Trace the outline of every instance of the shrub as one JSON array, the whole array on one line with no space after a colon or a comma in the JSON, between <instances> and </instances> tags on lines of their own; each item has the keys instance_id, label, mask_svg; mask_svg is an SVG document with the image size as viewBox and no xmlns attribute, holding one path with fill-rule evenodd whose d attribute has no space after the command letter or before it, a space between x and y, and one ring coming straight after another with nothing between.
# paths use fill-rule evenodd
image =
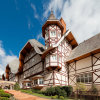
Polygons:
<instances>
[{"instance_id":1,"label":"shrub","mask_svg":"<svg viewBox=\"0 0 100 100\"><path fill-rule=\"evenodd\" d=\"M56 95L58 95L58 99L60 96L66 97L67 94L65 90L64 89L60 89L62 88L58 86L56 87L55 88L56 93L55 91Z\"/></svg>"},{"instance_id":2,"label":"shrub","mask_svg":"<svg viewBox=\"0 0 100 100\"><path fill-rule=\"evenodd\" d=\"M14 86L14 90L20 90L20 87L18 83L16 81L16 84Z\"/></svg>"},{"instance_id":3,"label":"shrub","mask_svg":"<svg viewBox=\"0 0 100 100\"><path fill-rule=\"evenodd\" d=\"M98 94L98 90L94 84L93 84L90 89L89 91L93 94Z\"/></svg>"},{"instance_id":4,"label":"shrub","mask_svg":"<svg viewBox=\"0 0 100 100\"><path fill-rule=\"evenodd\" d=\"M67 95L65 90L61 89L61 87L57 86L56 87L52 87L45 89L47 90L42 93L48 96L53 96L58 95L58 98L61 96L65 97Z\"/></svg>"},{"instance_id":5,"label":"shrub","mask_svg":"<svg viewBox=\"0 0 100 100\"><path fill-rule=\"evenodd\" d=\"M9 98L5 97L0 97L0 100L9 100Z\"/></svg>"},{"instance_id":6,"label":"shrub","mask_svg":"<svg viewBox=\"0 0 100 100\"><path fill-rule=\"evenodd\" d=\"M47 88L45 92L43 92L44 94L48 96L52 96L56 95L55 90L55 88L53 87L49 87L51 88Z\"/></svg>"},{"instance_id":7,"label":"shrub","mask_svg":"<svg viewBox=\"0 0 100 100\"><path fill-rule=\"evenodd\" d=\"M67 94L67 96L70 96L72 94L73 90L72 86L64 86L60 88L64 90L65 90Z\"/></svg>"},{"instance_id":8,"label":"shrub","mask_svg":"<svg viewBox=\"0 0 100 100\"><path fill-rule=\"evenodd\" d=\"M77 83L76 88L76 89L78 92L78 93L82 94L86 91L86 87L84 83Z\"/></svg>"},{"instance_id":9,"label":"shrub","mask_svg":"<svg viewBox=\"0 0 100 100\"><path fill-rule=\"evenodd\" d=\"M62 96L61 95L59 99L64 100L64 97Z\"/></svg>"},{"instance_id":10,"label":"shrub","mask_svg":"<svg viewBox=\"0 0 100 100\"><path fill-rule=\"evenodd\" d=\"M4 92L4 90L0 90L0 93Z\"/></svg>"},{"instance_id":11,"label":"shrub","mask_svg":"<svg viewBox=\"0 0 100 100\"><path fill-rule=\"evenodd\" d=\"M54 99L57 99L58 97L58 95L53 96L50 98Z\"/></svg>"},{"instance_id":12,"label":"shrub","mask_svg":"<svg viewBox=\"0 0 100 100\"><path fill-rule=\"evenodd\" d=\"M0 95L0 97L6 97L10 98L11 96L12 95L4 92L1 92Z\"/></svg>"}]
</instances>

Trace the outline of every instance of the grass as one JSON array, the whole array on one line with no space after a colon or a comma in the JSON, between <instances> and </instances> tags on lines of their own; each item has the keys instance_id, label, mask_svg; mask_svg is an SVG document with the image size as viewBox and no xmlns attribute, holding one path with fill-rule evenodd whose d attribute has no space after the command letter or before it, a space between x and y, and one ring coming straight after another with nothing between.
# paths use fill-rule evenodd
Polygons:
<instances>
[{"instance_id":1,"label":"grass","mask_svg":"<svg viewBox=\"0 0 100 100\"><path fill-rule=\"evenodd\" d=\"M27 93L32 95L44 98L49 98L50 100L51 96L46 96L42 94L32 92L31 90L21 90L21 92Z\"/></svg>"}]
</instances>

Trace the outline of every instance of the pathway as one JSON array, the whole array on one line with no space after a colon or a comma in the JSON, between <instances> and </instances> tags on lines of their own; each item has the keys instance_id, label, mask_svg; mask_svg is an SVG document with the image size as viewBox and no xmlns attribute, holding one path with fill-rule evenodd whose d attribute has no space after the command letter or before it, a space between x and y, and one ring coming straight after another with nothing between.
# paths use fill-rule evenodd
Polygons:
<instances>
[{"instance_id":1,"label":"pathway","mask_svg":"<svg viewBox=\"0 0 100 100\"><path fill-rule=\"evenodd\" d=\"M9 90L5 90L8 92L14 95L15 98L19 100L48 100L50 99L46 99L35 96L24 93L20 92L21 91Z\"/></svg>"}]
</instances>

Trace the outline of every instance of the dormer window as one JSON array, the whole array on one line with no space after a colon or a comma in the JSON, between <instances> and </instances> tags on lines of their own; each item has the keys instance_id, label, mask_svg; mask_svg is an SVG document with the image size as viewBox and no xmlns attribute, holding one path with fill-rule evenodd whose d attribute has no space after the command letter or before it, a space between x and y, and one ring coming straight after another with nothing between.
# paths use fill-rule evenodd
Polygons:
<instances>
[{"instance_id":1,"label":"dormer window","mask_svg":"<svg viewBox=\"0 0 100 100\"><path fill-rule=\"evenodd\" d=\"M56 37L56 32L57 31L53 30L49 33L51 33L51 37Z\"/></svg>"}]
</instances>

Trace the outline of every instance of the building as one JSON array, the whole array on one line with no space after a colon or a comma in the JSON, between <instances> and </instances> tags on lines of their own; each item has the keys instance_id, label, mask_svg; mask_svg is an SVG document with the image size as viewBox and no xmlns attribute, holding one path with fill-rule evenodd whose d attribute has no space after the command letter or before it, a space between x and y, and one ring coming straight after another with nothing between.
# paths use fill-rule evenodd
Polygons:
<instances>
[{"instance_id":1,"label":"building","mask_svg":"<svg viewBox=\"0 0 100 100\"><path fill-rule=\"evenodd\" d=\"M76 83L79 82L85 83L87 86L91 86L91 84L95 84L98 88L99 90L100 88L99 84L100 86L100 33L87 40L78 45L75 49L73 49L70 55L66 61L67 66L68 70L68 76L69 74L68 78L69 82L68 80L68 84L73 86L74 84L74 87Z\"/></svg>"},{"instance_id":2,"label":"building","mask_svg":"<svg viewBox=\"0 0 100 100\"><path fill-rule=\"evenodd\" d=\"M18 75L17 74L19 66L19 59L14 59L13 61L8 64L7 64L5 72L6 73L5 77L4 75L2 76L3 80L10 81L12 81L17 82L18 80Z\"/></svg>"},{"instance_id":3,"label":"building","mask_svg":"<svg viewBox=\"0 0 100 100\"><path fill-rule=\"evenodd\" d=\"M0 88L7 89L13 89L15 84L18 80L18 76L17 73L19 66L19 59L14 59L13 61L8 64L7 65L5 71L5 72L2 76L2 80L0 80Z\"/></svg>"},{"instance_id":4,"label":"building","mask_svg":"<svg viewBox=\"0 0 100 100\"><path fill-rule=\"evenodd\" d=\"M37 40L33 39L29 40L22 49L19 54L19 68L15 71L17 71L15 75L17 77L17 81L20 85L20 87L25 89L28 88L32 88L43 89L49 86L54 86L61 85L59 86L72 85L73 87L75 86L77 82L82 82L86 84L86 85L97 84L98 84L99 87L100 79L99 71L100 65L100 33L93 37L85 41L80 44L78 44L70 30L66 30L66 24L62 18L60 20L56 19L53 13L53 11L51 11L51 13L48 19L42 27L42 34L45 40L45 46L38 42ZM10 75L9 73L8 76Z\"/></svg>"}]
</instances>

